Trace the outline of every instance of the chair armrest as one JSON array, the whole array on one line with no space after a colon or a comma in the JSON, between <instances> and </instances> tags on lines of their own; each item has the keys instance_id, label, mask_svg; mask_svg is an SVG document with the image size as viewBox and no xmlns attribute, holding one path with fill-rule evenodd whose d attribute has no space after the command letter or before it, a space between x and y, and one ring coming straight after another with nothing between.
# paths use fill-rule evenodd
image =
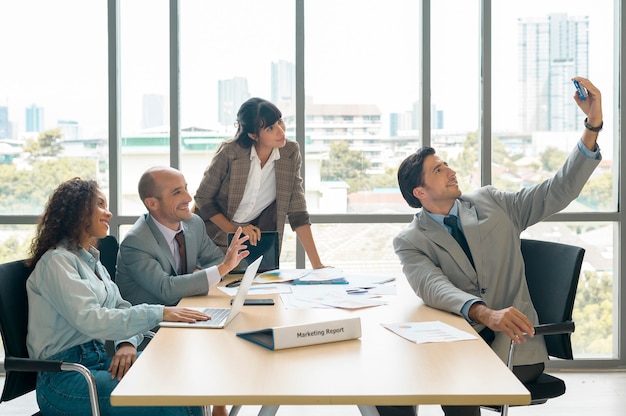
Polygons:
<instances>
[{"instance_id":1,"label":"chair armrest","mask_svg":"<svg viewBox=\"0 0 626 416\"><path fill-rule=\"evenodd\" d=\"M566 321L566 322L543 324L538 325L534 327L535 335L549 335L558 334L573 333L575 330L575 323L572 321ZM508 368L512 371L513 365L513 357L516 343L512 340L511 340L507 363Z\"/></svg>"},{"instance_id":2,"label":"chair armrest","mask_svg":"<svg viewBox=\"0 0 626 416\"><path fill-rule=\"evenodd\" d=\"M62 361L48 360L41 360L26 358L6 357L4 361L4 367L5 371L28 372L36 372L43 371L60 372L61 370Z\"/></svg>"},{"instance_id":3,"label":"chair armrest","mask_svg":"<svg viewBox=\"0 0 626 416\"><path fill-rule=\"evenodd\" d=\"M26 358L10 357L5 357L4 361L0 363L7 373L12 371L17 372L32 372L49 371L53 372L70 371L78 372L83 376L87 383L88 387L92 412L92 416L100 416L96 382L94 377L90 370L82 364L65 362L56 360L42 360Z\"/></svg>"},{"instance_id":4,"label":"chair armrest","mask_svg":"<svg viewBox=\"0 0 626 416\"><path fill-rule=\"evenodd\" d=\"M545 324L541 324L534 327L535 331L535 335L547 335L558 334L573 333L575 330L575 323L572 321L568 321L564 322Z\"/></svg>"}]
</instances>

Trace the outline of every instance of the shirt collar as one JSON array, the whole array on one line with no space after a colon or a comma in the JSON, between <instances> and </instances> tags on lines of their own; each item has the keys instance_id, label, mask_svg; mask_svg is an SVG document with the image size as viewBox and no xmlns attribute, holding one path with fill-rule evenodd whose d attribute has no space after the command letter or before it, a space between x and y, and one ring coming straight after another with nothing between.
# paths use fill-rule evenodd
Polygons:
<instances>
[{"instance_id":1,"label":"shirt collar","mask_svg":"<svg viewBox=\"0 0 626 416\"><path fill-rule=\"evenodd\" d=\"M428 211L424 209L424 213L425 212L438 223L443 226L444 226L444 218L449 215L453 215L457 217L458 219L458 200L455 200L455 201L448 214L444 215L440 214L435 214Z\"/></svg>"},{"instance_id":2,"label":"shirt collar","mask_svg":"<svg viewBox=\"0 0 626 416\"><path fill-rule=\"evenodd\" d=\"M267 163L280 159L280 153L278 148L274 148L271 153L268 159ZM250 156L250 160L255 160L253 159L261 160L258 156L258 154L254 146L252 146L251 149Z\"/></svg>"},{"instance_id":3,"label":"shirt collar","mask_svg":"<svg viewBox=\"0 0 626 416\"><path fill-rule=\"evenodd\" d=\"M165 239L168 243L172 243L174 240L176 235L179 231L183 230L183 226L182 222L180 223L179 228L178 230L173 230L170 228L165 226L158 221L153 217L152 218L153 220L159 230L163 235Z\"/></svg>"},{"instance_id":4,"label":"shirt collar","mask_svg":"<svg viewBox=\"0 0 626 416\"><path fill-rule=\"evenodd\" d=\"M58 245L58 246L63 248L68 251L71 252L87 262L93 261L93 259L98 260L100 256L100 253L98 249L92 245L90 245L88 251L81 246L74 246L69 243L67 239L62 239Z\"/></svg>"}]
</instances>

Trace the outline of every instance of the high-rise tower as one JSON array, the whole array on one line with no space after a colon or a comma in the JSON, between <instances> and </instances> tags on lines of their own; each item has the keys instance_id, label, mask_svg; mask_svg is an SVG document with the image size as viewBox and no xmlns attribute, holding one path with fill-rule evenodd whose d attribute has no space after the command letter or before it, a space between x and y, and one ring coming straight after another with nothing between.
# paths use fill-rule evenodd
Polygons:
<instances>
[{"instance_id":1,"label":"high-rise tower","mask_svg":"<svg viewBox=\"0 0 626 416\"><path fill-rule=\"evenodd\" d=\"M588 17L569 17L565 14L551 14L542 18L526 18L518 20L519 40L519 75L520 97L519 117L521 130L525 132L542 131L562 131L577 130L580 126L579 114L576 104L571 98L574 91L571 80L573 76L588 76L589 45L588 40L588 32L589 26Z\"/></svg>"}]
</instances>

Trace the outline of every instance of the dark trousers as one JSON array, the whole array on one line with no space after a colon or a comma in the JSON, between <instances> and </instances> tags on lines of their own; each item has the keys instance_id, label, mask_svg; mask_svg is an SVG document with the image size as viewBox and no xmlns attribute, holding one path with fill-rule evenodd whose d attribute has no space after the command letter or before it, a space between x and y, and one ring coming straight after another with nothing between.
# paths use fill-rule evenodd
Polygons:
<instances>
[{"instance_id":1,"label":"dark trousers","mask_svg":"<svg viewBox=\"0 0 626 416\"><path fill-rule=\"evenodd\" d=\"M542 363L518 366L513 366L513 372L522 383L534 381L542 374L546 364ZM480 416L481 412L479 406L441 406L446 416ZM495 337L495 333L490 329L486 327L479 334L490 346Z\"/></svg>"},{"instance_id":2,"label":"dark trousers","mask_svg":"<svg viewBox=\"0 0 626 416\"><path fill-rule=\"evenodd\" d=\"M416 406L376 406L380 416L416 416Z\"/></svg>"}]
</instances>

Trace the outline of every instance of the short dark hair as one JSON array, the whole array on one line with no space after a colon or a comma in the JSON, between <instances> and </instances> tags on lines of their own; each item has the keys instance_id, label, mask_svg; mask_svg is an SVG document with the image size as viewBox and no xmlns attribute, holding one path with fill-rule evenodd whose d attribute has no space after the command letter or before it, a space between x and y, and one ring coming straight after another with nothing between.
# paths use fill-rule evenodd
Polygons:
<instances>
[{"instance_id":1,"label":"short dark hair","mask_svg":"<svg viewBox=\"0 0 626 416\"><path fill-rule=\"evenodd\" d=\"M423 186L424 182L423 164L427 156L433 155L436 153L434 148L425 146L420 148L414 153L407 157L401 164L398 170L398 184L403 197L412 208L421 208L422 206L421 201L413 195L413 190L419 186Z\"/></svg>"},{"instance_id":2,"label":"short dark hair","mask_svg":"<svg viewBox=\"0 0 626 416\"><path fill-rule=\"evenodd\" d=\"M240 106L237 115L237 131L234 138L243 148L251 148L255 142L248 136L251 134L257 136L262 129L273 125L282 118L282 113L273 103L261 98L254 97L249 99Z\"/></svg>"}]
</instances>

